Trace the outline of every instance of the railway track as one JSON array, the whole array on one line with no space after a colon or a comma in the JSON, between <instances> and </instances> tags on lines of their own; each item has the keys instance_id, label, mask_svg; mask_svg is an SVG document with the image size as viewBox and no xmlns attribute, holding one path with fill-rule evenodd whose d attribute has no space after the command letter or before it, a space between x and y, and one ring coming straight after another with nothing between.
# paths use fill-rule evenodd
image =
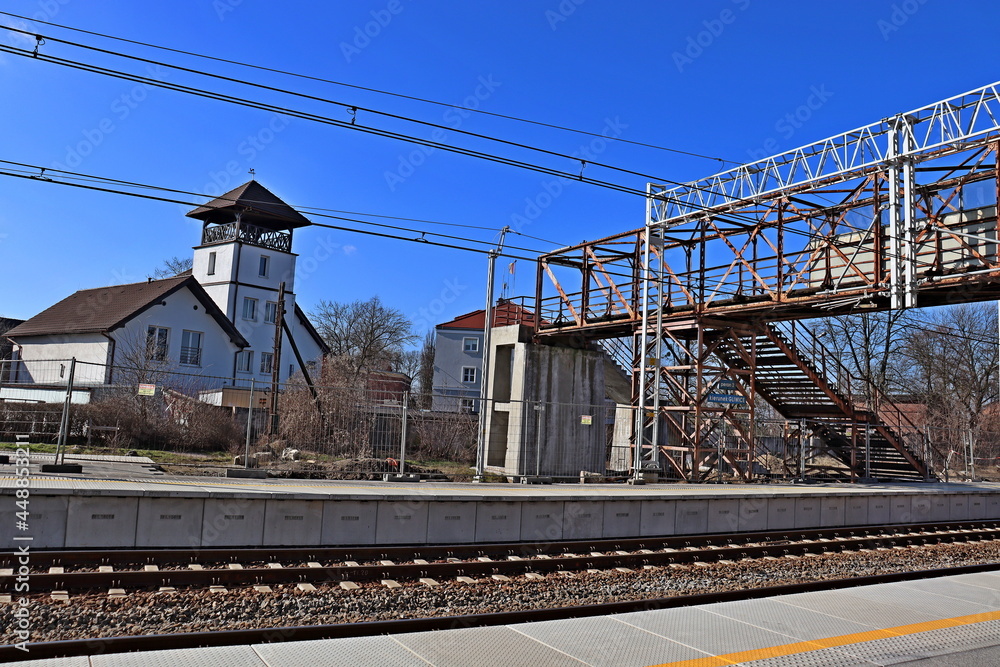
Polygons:
<instances>
[{"instance_id":1,"label":"railway track","mask_svg":"<svg viewBox=\"0 0 1000 667\"><path fill-rule=\"evenodd\" d=\"M111 591L173 589L180 587L249 586L381 581L389 587L401 580L443 580L461 577L497 577L565 572L623 569L782 557L805 557L811 554L910 547L922 545L997 539L1000 535L1000 522L973 521L898 526L860 527L675 537L558 542L530 545L519 543L460 545L433 547L277 548L198 550L125 550L32 552L29 573L30 592ZM16 554L0 555L0 593L11 593L18 575L24 575Z\"/></svg>"}]
</instances>

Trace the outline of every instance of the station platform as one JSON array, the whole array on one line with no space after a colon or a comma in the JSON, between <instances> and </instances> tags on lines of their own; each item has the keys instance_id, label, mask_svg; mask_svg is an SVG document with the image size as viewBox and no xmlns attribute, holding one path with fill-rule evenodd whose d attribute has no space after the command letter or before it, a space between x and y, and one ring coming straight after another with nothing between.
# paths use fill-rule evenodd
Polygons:
<instances>
[{"instance_id":1,"label":"station platform","mask_svg":"<svg viewBox=\"0 0 1000 667\"><path fill-rule=\"evenodd\" d=\"M121 548L188 548L278 546L329 546L527 542L656 536L1000 519L1000 483L703 485L659 484L632 487L624 484L563 484L549 485L371 482L363 481L257 480L151 474L147 465L108 461L86 466L84 475L62 476L43 474L34 463L29 477L30 511L27 529L17 537L30 537L32 549ZM15 480L12 466L0 466L0 525L16 525ZM0 549L15 548L13 532L0 530Z\"/></svg>"},{"instance_id":2,"label":"station platform","mask_svg":"<svg viewBox=\"0 0 1000 667\"><path fill-rule=\"evenodd\" d=\"M925 667L1000 665L1000 573L965 575L698 606L579 619L370 637L105 655L12 663L24 667L156 667L164 665L198 665L228 667L322 667L331 666L428 667L463 667L525 665L536 667L589 666L628 667L720 667L726 665L767 667L907 665Z\"/></svg>"}]
</instances>

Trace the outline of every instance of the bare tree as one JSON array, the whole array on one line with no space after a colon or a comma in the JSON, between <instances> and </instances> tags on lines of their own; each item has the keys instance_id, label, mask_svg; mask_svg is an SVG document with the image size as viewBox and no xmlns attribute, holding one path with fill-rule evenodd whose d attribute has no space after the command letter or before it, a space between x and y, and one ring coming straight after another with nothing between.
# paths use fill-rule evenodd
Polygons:
<instances>
[{"instance_id":1,"label":"bare tree","mask_svg":"<svg viewBox=\"0 0 1000 667\"><path fill-rule=\"evenodd\" d=\"M418 390L428 405L422 405L421 407L429 408L430 398L433 391L434 360L435 358L435 333L432 329L425 334L419 357L419 367L417 375L417 380Z\"/></svg>"},{"instance_id":2,"label":"bare tree","mask_svg":"<svg viewBox=\"0 0 1000 667\"><path fill-rule=\"evenodd\" d=\"M977 451L982 443L982 433L990 427L991 416L986 409L988 405L997 401L997 312L992 303L962 304L934 312L928 319L926 326L913 329L907 340L906 356L911 360L910 384L926 405L928 425L933 439L939 447L967 453Z\"/></svg>"},{"instance_id":3,"label":"bare tree","mask_svg":"<svg viewBox=\"0 0 1000 667\"><path fill-rule=\"evenodd\" d=\"M346 303L322 300L310 315L318 331L331 350L331 355L347 359L356 374L368 370L380 368L391 368L398 363L405 347L417 339L411 330L411 323L399 310L386 306L377 295L368 300Z\"/></svg>"},{"instance_id":4,"label":"bare tree","mask_svg":"<svg viewBox=\"0 0 1000 667\"><path fill-rule=\"evenodd\" d=\"M919 314L909 310L893 310L881 312L862 312L838 317L828 318L814 328L818 338L837 354L841 361L861 383L859 390L863 393L866 403L877 410L877 396L906 390L907 362L902 352L908 344L908 333L913 325L921 321Z\"/></svg>"},{"instance_id":5,"label":"bare tree","mask_svg":"<svg viewBox=\"0 0 1000 667\"><path fill-rule=\"evenodd\" d=\"M418 377L421 361L421 351L415 350L405 350L399 354L399 356L391 366L391 370L407 375L412 381Z\"/></svg>"},{"instance_id":6,"label":"bare tree","mask_svg":"<svg viewBox=\"0 0 1000 667\"><path fill-rule=\"evenodd\" d=\"M137 330L120 333L116 338L115 366L111 371L111 384L94 388L91 403L74 409L74 418L78 423L77 431L82 433L84 422L93 426L118 426L108 444L122 447L137 446L166 449L197 450L225 450L242 441L242 424L238 425L228 416L225 410L198 400L197 393L204 385L201 378L182 372L167 358L163 344L153 332ZM138 384L153 384L157 386L154 396L138 395Z\"/></svg>"},{"instance_id":7,"label":"bare tree","mask_svg":"<svg viewBox=\"0 0 1000 667\"><path fill-rule=\"evenodd\" d=\"M193 268L193 258L180 258L175 256L165 260L147 277L153 279L162 279L177 276Z\"/></svg>"}]
</instances>

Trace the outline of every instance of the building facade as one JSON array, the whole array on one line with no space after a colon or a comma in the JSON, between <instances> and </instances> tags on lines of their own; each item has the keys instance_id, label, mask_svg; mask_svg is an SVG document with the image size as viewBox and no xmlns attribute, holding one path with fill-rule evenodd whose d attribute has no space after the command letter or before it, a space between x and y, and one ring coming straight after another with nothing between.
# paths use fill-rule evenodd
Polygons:
<instances>
[{"instance_id":1,"label":"building facade","mask_svg":"<svg viewBox=\"0 0 1000 667\"><path fill-rule=\"evenodd\" d=\"M486 314L484 308L457 317L450 321L437 325L435 329L435 345L432 410L446 412L461 412L478 413L482 388L482 372ZM532 324L534 315L517 304L501 299L493 310L493 327L514 324Z\"/></svg>"},{"instance_id":2,"label":"building facade","mask_svg":"<svg viewBox=\"0 0 1000 667\"><path fill-rule=\"evenodd\" d=\"M327 348L294 299L295 256L291 250L292 231L310 222L254 180L187 214L203 222L201 243L195 247L192 270L171 278L79 291L5 333L14 351L5 383L38 385L34 388L0 387L0 398L42 401L41 386L57 387L68 382L64 360L78 359L74 385L91 386L121 382L124 369L168 369L173 376L191 378L185 381L212 403L219 397L204 396L204 390L271 382L276 370L278 381L283 383L298 372L317 369Z\"/></svg>"}]
</instances>

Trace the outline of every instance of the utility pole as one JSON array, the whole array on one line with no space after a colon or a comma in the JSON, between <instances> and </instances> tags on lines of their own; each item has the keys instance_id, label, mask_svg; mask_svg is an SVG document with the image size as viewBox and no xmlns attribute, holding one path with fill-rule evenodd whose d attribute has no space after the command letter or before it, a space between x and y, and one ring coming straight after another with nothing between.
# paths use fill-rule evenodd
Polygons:
<instances>
[{"instance_id":1,"label":"utility pole","mask_svg":"<svg viewBox=\"0 0 1000 667\"><path fill-rule=\"evenodd\" d=\"M251 377L250 384L250 388L248 402L248 412L245 445L244 468L249 470L249 459L253 427L253 407L255 383L255 378Z\"/></svg>"},{"instance_id":2,"label":"utility pole","mask_svg":"<svg viewBox=\"0 0 1000 667\"><path fill-rule=\"evenodd\" d=\"M486 434L489 386L491 359L491 331L493 323L494 280L496 260L503 250L506 235L509 230L509 226L504 226L500 231L498 246L489 252L488 263L486 305L484 316L483 359L482 357L480 402L477 444L476 473L474 481L481 482L484 474L486 451Z\"/></svg>"},{"instance_id":3,"label":"utility pole","mask_svg":"<svg viewBox=\"0 0 1000 667\"><path fill-rule=\"evenodd\" d=\"M269 434L273 436L278 433L278 393L280 386L281 353L282 341L282 330L285 302L285 284L283 280L279 285L278 298L276 306L275 323L271 376L271 389L269 411L270 415L269 422Z\"/></svg>"}]
</instances>

